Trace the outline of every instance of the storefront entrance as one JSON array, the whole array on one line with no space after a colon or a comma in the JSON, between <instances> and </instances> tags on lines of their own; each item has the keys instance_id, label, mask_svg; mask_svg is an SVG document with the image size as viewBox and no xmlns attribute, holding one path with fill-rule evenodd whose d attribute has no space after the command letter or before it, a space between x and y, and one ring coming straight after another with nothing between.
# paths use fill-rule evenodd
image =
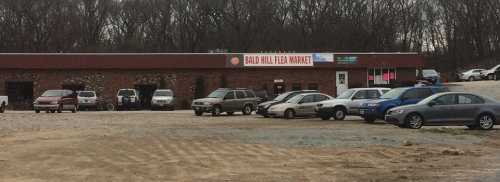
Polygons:
<instances>
[{"instance_id":1,"label":"storefront entrance","mask_svg":"<svg viewBox=\"0 0 500 182\"><path fill-rule=\"evenodd\" d=\"M336 74L336 84L337 96L338 96L344 92L349 89L348 82L348 72L346 71L337 71Z\"/></svg>"},{"instance_id":2,"label":"storefront entrance","mask_svg":"<svg viewBox=\"0 0 500 182\"><path fill-rule=\"evenodd\" d=\"M135 89L139 91L139 97L141 102L141 106L143 109L147 109L151 108L151 100L155 90L157 90L157 85L141 84L137 85L135 85Z\"/></svg>"}]
</instances>

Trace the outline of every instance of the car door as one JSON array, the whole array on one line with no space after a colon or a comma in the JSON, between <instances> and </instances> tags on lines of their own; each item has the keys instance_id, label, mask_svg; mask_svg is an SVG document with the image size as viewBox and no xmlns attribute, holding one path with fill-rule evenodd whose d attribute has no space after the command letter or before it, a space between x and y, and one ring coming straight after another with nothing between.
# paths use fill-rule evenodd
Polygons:
<instances>
[{"instance_id":1,"label":"car door","mask_svg":"<svg viewBox=\"0 0 500 182\"><path fill-rule=\"evenodd\" d=\"M426 124L431 125L440 125L451 124L456 120L453 114L455 106L456 108L457 102L457 95L455 94L447 94L436 98L432 101L434 105L429 105L424 107L426 107L422 112L422 114L426 122Z\"/></svg>"},{"instance_id":2,"label":"car door","mask_svg":"<svg viewBox=\"0 0 500 182\"><path fill-rule=\"evenodd\" d=\"M414 89L410 89L404 92L400 98L401 100L401 104L399 105L407 105L414 104L418 103L421 99L419 97L418 91L420 91L416 88L412 88Z\"/></svg>"},{"instance_id":3,"label":"car door","mask_svg":"<svg viewBox=\"0 0 500 182\"><path fill-rule=\"evenodd\" d=\"M300 116L305 116L310 115L315 113L314 111L315 105L316 107L315 96L316 94L312 94L304 96L300 101L299 101L296 114Z\"/></svg>"},{"instance_id":4,"label":"car door","mask_svg":"<svg viewBox=\"0 0 500 182\"><path fill-rule=\"evenodd\" d=\"M237 99L234 104L234 110L242 110L245 104L248 100L248 99L244 91L237 90L236 92L235 90L236 99Z\"/></svg>"},{"instance_id":5,"label":"car door","mask_svg":"<svg viewBox=\"0 0 500 182\"><path fill-rule=\"evenodd\" d=\"M222 106L222 110L228 112L235 111L235 107L236 97L234 91L230 91L228 92L227 92L224 98L224 100Z\"/></svg>"},{"instance_id":6,"label":"car door","mask_svg":"<svg viewBox=\"0 0 500 182\"><path fill-rule=\"evenodd\" d=\"M454 115L456 116L456 120L457 124L463 125L463 122L474 121L477 115L482 104L484 104L484 99L480 98L477 96L469 94L458 94L458 104L456 108L453 109L455 110Z\"/></svg>"}]
</instances>

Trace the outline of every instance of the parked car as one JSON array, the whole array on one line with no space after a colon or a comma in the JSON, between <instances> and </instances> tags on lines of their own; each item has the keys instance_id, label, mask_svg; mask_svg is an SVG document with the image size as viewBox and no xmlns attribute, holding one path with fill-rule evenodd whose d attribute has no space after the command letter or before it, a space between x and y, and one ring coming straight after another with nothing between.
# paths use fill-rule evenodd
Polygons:
<instances>
[{"instance_id":1,"label":"parked car","mask_svg":"<svg viewBox=\"0 0 500 182\"><path fill-rule=\"evenodd\" d=\"M299 94L310 93L316 93L319 91L313 90L302 90L298 91L293 91L284 93L278 96L272 100L270 101L264 102L258 105L257 112L257 114L261 115L265 117L269 117L268 113L268 109L272 106L283 103L287 101L291 98Z\"/></svg>"},{"instance_id":2,"label":"parked car","mask_svg":"<svg viewBox=\"0 0 500 182\"><path fill-rule=\"evenodd\" d=\"M96 95L95 91L79 91L77 95L78 102L79 106L79 109L96 109L97 111L98 106L98 102L97 93Z\"/></svg>"},{"instance_id":3,"label":"parked car","mask_svg":"<svg viewBox=\"0 0 500 182\"><path fill-rule=\"evenodd\" d=\"M201 116L204 113L210 113L214 116L220 116L221 113L225 112L229 115L233 115L234 113L240 111L245 115L250 115L256 109L257 103L259 99L252 90L243 88L239 89L221 88L214 91L205 98L197 99L192 102L192 108L197 116Z\"/></svg>"},{"instance_id":4,"label":"parked car","mask_svg":"<svg viewBox=\"0 0 500 182\"><path fill-rule=\"evenodd\" d=\"M497 72L500 72L500 65L498 65L490 69L482 71L481 73L481 77L484 79L489 80L494 80L495 78L495 76Z\"/></svg>"},{"instance_id":5,"label":"parked car","mask_svg":"<svg viewBox=\"0 0 500 182\"><path fill-rule=\"evenodd\" d=\"M304 117L316 116L315 109L318 103L327 100L333 99L333 97L325 94L319 93L307 93L303 94L300 94L293 97L287 101L283 103L275 105L270 107L268 115L272 117L282 117L286 119L292 119L299 116Z\"/></svg>"},{"instance_id":6,"label":"parked car","mask_svg":"<svg viewBox=\"0 0 500 182\"><path fill-rule=\"evenodd\" d=\"M441 126L446 125L464 125L471 129L479 129L488 130L498 123L496 122L496 118L500 118L500 103L492 99L469 93L453 92L446 93L440 93L427 98L415 105L403 106L390 109L385 118L386 122L402 127L414 129L418 129L425 125L437 125Z\"/></svg>"},{"instance_id":7,"label":"parked car","mask_svg":"<svg viewBox=\"0 0 500 182\"><path fill-rule=\"evenodd\" d=\"M388 88L357 88L355 89L350 89L346 91L338 97L334 99L328 100L321 102L317 105L316 111L319 117L323 120L328 120L333 117L336 120L343 120L348 115L359 115L359 110L362 103L372 99L377 99L384 94L392 90Z\"/></svg>"},{"instance_id":8,"label":"parked car","mask_svg":"<svg viewBox=\"0 0 500 182\"><path fill-rule=\"evenodd\" d=\"M481 72L486 70L484 69L473 69L466 71L459 74L459 79L463 81L471 81L480 80L482 79Z\"/></svg>"},{"instance_id":9,"label":"parked car","mask_svg":"<svg viewBox=\"0 0 500 182\"><path fill-rule=\"evenodd\" d=\"M56 111L59 113L66 110L66 111L70 111L74 113L76 113L78 109L78 101L76 92L69 90L46 90L41 96L37 98L33 104L34 105L34 109L36 113L40 113L40 111L45 110L48 114L48 112L55 113Z\"/></svg>"},{"instance_id":10,"label":"parked car","mask_svg":"<svg viewBox=\"0 0 500 182\"><path fill-rule=\"evenodd\" d=\"M151 104L152 110L160 109L164 109L171 110L171 111L175 109L175 99L174 92L170 89L164 89L162 90L156 90L153 94L153 96L151 100Z\"/></svg>"},{"instance_id":11,"label":"parked car","mask_svg":"<svg viewBox=\"0 0 500 182\"><path fill-rule=\"evenodd\" d=\"M422 76L423 80L426 80L432 83L433 84L439 83L440 81L440 73L433 69L425 69L423 70L422 71Z\"/></svg>"},{"instance_id":12,"label":"parked car","mask_svg":"<svg viewBox=\"0 0 500 182\"><path fill-rule=\"evenodd\" d=\"M118 111L126 109L139 109L141 105L141 103L139 95L139 91L138 91L134 89L120 89L117 94L117 109Z\"/></svg>"},{"instance_id":13,"label":"parked car","mask_svg":"<svg viewBox=\"0 0 500 182\"><path fill-rule=\"evenodd\" d=\"M413 104L415 104L428 97L434 94L448 91L448 89L444 87L430 87L406 87L393 89L380 97L380 99L371 100L363 103L359 112L366 122L373 122L377 119L381 119L383 120L387 112L391 109L395 107Z\"/></svg>"},{"instance_id":14,"label":"parked car","mask_svg":"<svg viewBox=\"0 0 500 182\"><path fill-rule=\"evenodd\" d=\"M0 96L0 113L4 113L6 109L6 108L8 105L8 97L6 96Z\"/></svg>"}]
</instances>

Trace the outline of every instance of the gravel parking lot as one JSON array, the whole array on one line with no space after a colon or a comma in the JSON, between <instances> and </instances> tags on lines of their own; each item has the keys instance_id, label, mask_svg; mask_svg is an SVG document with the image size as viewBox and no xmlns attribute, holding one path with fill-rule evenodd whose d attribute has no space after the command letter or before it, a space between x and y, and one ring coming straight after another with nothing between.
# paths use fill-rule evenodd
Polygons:
<instances>
[{"instance_id":1,"label":"gravel parking lot","mask_svg":"<svg viewBox=\"0 0 500 182\"><path fill-rule=\"evenodd\" d=\"M422 130L408 130L381 123L375 124L365 124L356 117L351 117L346 121L323 121L313 118L290 120L260 118L254 115L250 116L195 117L191 111L159 112L138 111L136 112L89 112L54 114L35 114L31 112L11 112L0 115L0 181L206 181L409 181L443 181L496 180L495 175L498 171L500 159L500 143L495 140L499 135L498 130L488 131L474 131L459 127L446 128L426 127Z\"/></svg>"}]
</instances>

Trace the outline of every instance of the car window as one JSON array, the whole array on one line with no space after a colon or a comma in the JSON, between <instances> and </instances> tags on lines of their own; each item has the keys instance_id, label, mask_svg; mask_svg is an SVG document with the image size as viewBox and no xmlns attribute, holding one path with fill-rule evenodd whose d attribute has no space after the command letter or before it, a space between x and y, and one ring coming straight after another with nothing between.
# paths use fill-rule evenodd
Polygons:
<instances>
[{"instance_id":1,"label":"car window","mask_svg":"<svg viewBox=\"0 0 500 182\"><path fill-rule=\"evenodd\" d=\"M484 100L478 97L479 96L469 95L462 94L458 96L458 103L461 104L480 104L484 103Z\"/></svg>"},{"instance_id":2,"label":"car window","mask_svg":"<svg viewBox=\"0 0 500 182\"><path fill-rule=\"evenodd\" d=\"M407 90L403 95L402 98L407 99L418 99L419 97L418 90L416 89L409 89L411 90Z\"/></svg>"},{"instance_id":3,"label":"car window","mask_svg":"<svg viewBox=\"0 0 500 182\"><path fill-rule=\"evenodd\" d=\"M314 102L314 97L316 96L312 95L306 95L308 96L304 96L301 101L301 103L310 103Z\"/></svg>"},{"instance_id":4,"label":"car window","mask_svg":"<svg viewBox=\"0 0 500 182\"><path fill-rule=\"evenodd\" d=\"M382 92L382 94L384 94L390 91L389 89L384 89L386 90L381 90Z\"/></svg>"},{"instance_id":5,"label":"car window","mask_svg":"<svg viewBox=\"0 0 500 182\"><path fill-rule=\"evenodd\" d=\"M233 91L229 91L231 92L228 92L224 98L225 99L229 100L234 99L235 99L235 95Z\"/></svg>"},{"instance_id":6,"label":"car window","mask_svg":"<svg viewBox=\"0 0 500 182\"><path fill-rule=\"evenodd\" d=\"M453 105L457 103L456 100L456 95L454 94L449 94L447 95L441 96L435 99L436 105Z\"/></svg>"},{"instance_id":7,"label":"car window","mask_svg":"<svg viewBox=\"0 0 500 182\"><path fill-rule=\"evenodd\" d=\"M361 99L367 99L367 91L363 90L361 90L357 92L356 93L353 97L354 100Z\"/></svg>"},{"instance_id":8,"label":"car window","mask_svg":"<svg viewBox=\"0 0 500 182\"><path fill-rule=\"evenodd\" d=\"M94 97L95 96L94 92L79 92L78 96L83 97Z\"/></svg>"},{"instance_id":9,"label":"car window","mask_svg":"<svg viewBox=\"0 0 500 182\"><path fill-rule=\"evenodd\" d=\"M315 95L315 102L320 102L325 100L329 100L329 97L328 97L324 95L318 94L319 95Z\"/></svg>"},{"instance_id":10,"label":"car window","mask_svg":"<svg viewBox=\"0 0 500 182\"><path fill-rule=\"evenodd\" d=\"M481 70L476 70L472 71L475 73L481 72Z\"/></svg>"},{"instance_id":11,"label":"car window","mask_svg":"<svg viewBox=\"0 0 500 182\"><path fill-rule=\"evenodd\" d=\"M380 91L374 90L367 90L366 93L367 94L366 98L369 99L375 99L380 97L381 96L379 92Z\"/></svg>"},{"instance_id":12,"label":"car window","mask_svg":"<svg viewBox=\"0 0 500 182\"><path fill-rule=\"evenodd\" d=\"M418 91L418 98L419 98L423 99L428 97L432 95L433 95L433 93L431 89L429 88L419 88Z\"/></svg>"},{"instance_id":13,"label":"car window","mask_svg":"<svg viewBox=\"0 0 500 182\"><path fill-rule=\"evenodd\" d=\"M245 98L246 97L244 92L242 91L235 91L236 93L237 98L240 99Z\"/></svg>"},{"instance_id":14,"label":"car window","mask_svg":"<svg viewBox=\"0 0 500 182\"><path fill-rule=\"evenodd\" d=\"M247 98L254 98L255 96L254 92L252 91L245 91Z\"/></svg>"}]
</instances>

